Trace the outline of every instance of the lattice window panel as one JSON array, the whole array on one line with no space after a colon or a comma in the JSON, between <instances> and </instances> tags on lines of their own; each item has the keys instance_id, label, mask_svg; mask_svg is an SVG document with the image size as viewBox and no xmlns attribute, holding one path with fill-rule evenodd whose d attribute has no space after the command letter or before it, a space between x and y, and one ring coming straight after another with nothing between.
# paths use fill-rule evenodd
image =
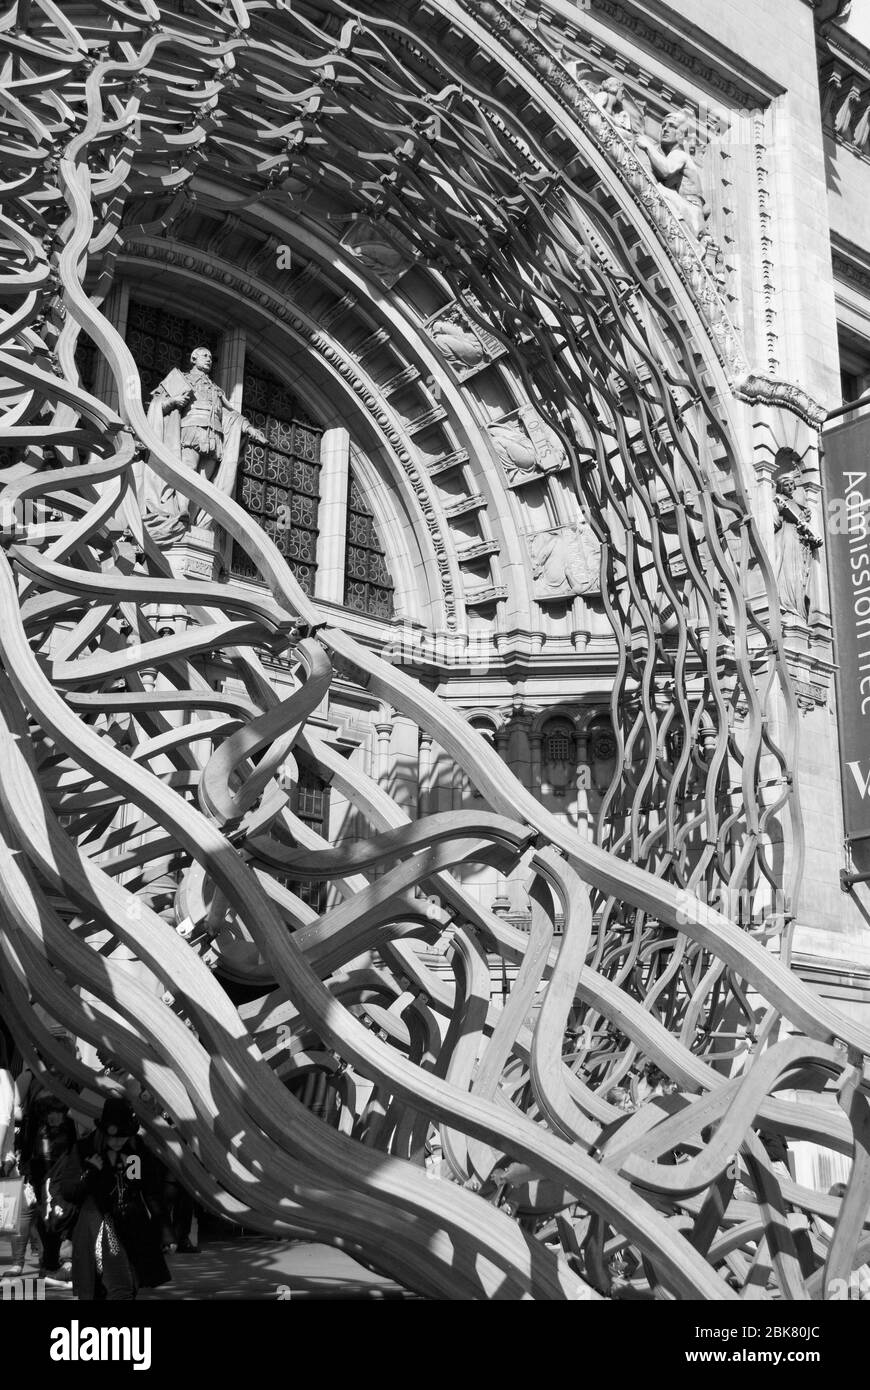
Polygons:
<instances>
[{"instance_id":1,"label":"lattice window panel","mask_svg":"<svg viewBox=\"0 0 870 1390\"><path fill-rule=\"evenodd\" d=\"M218 341L218 335L212 330L191 319L173 314L161 308L131 300L129 304L126 335L127 344L137 364L142 382L143 402L147 408L151 394L173 367L185 372L190 369L190 353L198 346L209 347L216 365Z\"/></svg>"},{"instance_id":2,"label":"lattice window panel","mask_svg":"<svg viewBox=\"0 0 870 1390\"><path fill-rule=\"evenodd\" d=\"M372 512L354 475L349 473L344 600L345 606L373 617L388 619L394 615L394 587Z\"/></svg>"},{"instance_id":3,"label":"lattice window panel","mask_svg":"<svg viewBox=\"0 0 870 1390\"><path fill-rule=\"evenodd\" d=\"M327 785L315 770L299 761L299 775L292 799L292 807L298 818L320 835L325 836L328 832L329 793ZM327 884L323 881L310 880L292 884L292 890L318 913L322 913L326 907Z\"/></svg>"},{"instance_id":4,"label":"lattice window panel","mask_svg":"<svg viewBox=\"0 0 870 1390\"><path fill-rule=\"evenodd\" d=\"M545 727L544 735L544 757L547 762L572 762L576 756L576 746L573 732L569 725L552 724Z\"/></svg>"},{"instance_id":5,"label":"lattice window panel","mask_svg":"<svg viewBox=\"0 0 870 1390\"><path fill-rule=\"evenodd\" d=\"M244 372L243 413L268 438L265 446L245 440L239 467L236 499L269 535L286 558L300 586L306 594L314 594L320 482L320 444L323 431L304 414L290 390L266 372L252 367ZM231 571L241 577L256 577L256 571L242 548L233 543Z\"/></svg>"}]
</instances>

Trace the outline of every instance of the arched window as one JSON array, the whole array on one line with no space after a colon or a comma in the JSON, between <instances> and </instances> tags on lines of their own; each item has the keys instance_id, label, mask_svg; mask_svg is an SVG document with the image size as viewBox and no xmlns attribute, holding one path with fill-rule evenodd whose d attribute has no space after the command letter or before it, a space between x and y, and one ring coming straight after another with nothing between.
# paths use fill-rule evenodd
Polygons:
<instances>
[{"instance_id":1,"label":"arched window","mask_svg":"<svg viewBox=\"0 0 870 1390\"><path fill-rule=\"evenodd\" d=\"M590 742L589 746L591 759L595 763L607 763L614 759L616 752L616 741L612 729L609 725L593 726L590 730Z\"/></svg>"},{"instance_id":2,"label":"arched window","mask_svg":"<svg viewBox=\"0 0 870 1390\"><path fill-rule=\"evenodd\" d=\"M394 612L393 585L372 511L366 502L358 482L351 471L348 482L348 503L344 602L347 607L376 618L391 618Z\"/></svg>"},{"instance_id":3,"label":"arched window","mask_svg":"<svg viewBox=\"0 0 870 1390\"><path fill-rule=\"evenodd\" d=\"M249 356L243 371L242 412L266 438L265 446L243 437L237 472L236 500L267 533L285 557L304 593L315 595L319 522L322 427L310 417L287 386ZM220 381L220 334L200 322L130 298L125 338L139 369L145 401L173 368L188 371L191 350L202 344L213 353L215 379ZM344 602L347 607L376 618L389 619L394 615L394 588L377 522L357 479L349 469L347 495ZM242 546L232 542L229 569L236 578L257 579L259 574ZM85 385L92 385L94 355L86 338L80 340L79 366ZM15 462L10 450L0 456L0 464Z\"/></svg>"},{"instance_id":4,"label":"arched window","mask_svg":"<svg viewBox=\"0 0 870 1390\"><path fill-rule=\"evenodd\" d=\"M495 732L493 724L484 716L475 716L470 721L471 727L484 736L490 745L494 747L494 734Z\"/></svg>"}]
</instances>

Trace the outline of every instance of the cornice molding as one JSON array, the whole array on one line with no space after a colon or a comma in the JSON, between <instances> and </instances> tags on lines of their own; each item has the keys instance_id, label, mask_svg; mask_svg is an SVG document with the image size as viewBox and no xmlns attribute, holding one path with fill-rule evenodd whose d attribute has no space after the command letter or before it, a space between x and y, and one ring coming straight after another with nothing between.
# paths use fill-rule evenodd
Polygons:
<instances>
[{"instance_id":1,"label":"cornice molding","mask_svg":"<svg viewBox=\"0 0 870 1390\"><path fill-rule=\"evenodd\" d=\"M851 282L870 295L870 252L833 233L831 239L832 265L835 278Z\"/></svg>"},{"instance_id":2,"label":"cornice molding","mask_svg":"<svg viewBox=\"0 0 870 1390\"><path fill-rule=\"evenodd\" d=\"M698 85L709 88L725 101L738 108L765 105L786 90L757 67L746 62L735 63L735 54L682 16L674 9L655 0L594 0L594 15L609 20L615 35L623 35L640 44ZM583 11L578 5L570 15L561 6L545 2L534 7L519 0L518 10L546 12L548 23L558 22L577 31L585 29L584 20L593 10Z\"/></svg>"}]
</instances>

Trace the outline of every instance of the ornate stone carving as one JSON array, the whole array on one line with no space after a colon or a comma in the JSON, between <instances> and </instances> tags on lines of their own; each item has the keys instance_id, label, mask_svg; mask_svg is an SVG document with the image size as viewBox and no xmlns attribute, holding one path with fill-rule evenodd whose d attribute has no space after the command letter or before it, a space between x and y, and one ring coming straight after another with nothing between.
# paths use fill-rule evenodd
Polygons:
<instances>
[{"instance_id":1,"label":"ornate stone carving","mask_svg":"<svg viewBox=\"0 0 870 1390\"><path fill-rule=\"evenodd\" d=\"M794 680L794 691L798 708L803 715L813 712L816 708L826 706L828 697L827 689L824 685L814 682Z\"/></svg>"},{"instance_id":2,"label":"ornate stone carving","mask_svg":"<svg viewBox=\"0 0 870 1390\"><path fill-rule=\"evenodd\" d=\"M749 370L733 381L732 388L737 397L753 404L760 404L783 408L790 410L811 426L819 427L826 418L826 410L798 384Z\"/></svg>"},{"instance_id":3,"label":"ornate stone carving","mask_svg":"<svg viewBox=\"0 0 870 1390\"><path fill-rule=\"evenodd\" d=\"M237 412L211 377L212 355L207 347L196 347L191 354L189 372L173 369L154 391L149 409L149 424L184 465L199 472L227 493L232 493L242 434L246 434L261 444L266 444L265 437ZM184 537L192 522L190 501L146 466L141 477L143 513L153 539L163 545Z\"/></svg>"},{"instance_id":4,"label":"ornate stone carving","mask_svg":"<svg viewBox=\"0 0 870 1390\"><path fill-rule=\"evenodd\" d=\"M527 535L533 578L535 599L544 600L590 594L600 592L600 547L585 520L580 518L577 523Z\"/></svg>"},{"instance_id":5,"label":"ornate stone carving","mask_svg":"<svg viewBox=\"0 0 870 1390\"><path fill-rule=\"evenodd\" d=\"M179 267L217 280L227 289L252 302L282 324L324 358L347 383L391 446L417 497L432 543L438 568L447 628L452 631L457 628L457 611L454 581L446 546L429 487L385 402L381 401L376 388L360 366L361 348L352 356L323 334L291 304L264 281L240 274L227 264L211 261L200 249L184 244L148 239L139 244L130 242L129 253ZM379 330L368 339L372 346L387 341L386 333ZM294 290L298 287L300 276L294 282Z\"/></svg>"},{"instance_id":6,"label":"ornate stone carving","mask_svg":"<svg viewBox=\"0 0 870 1390\"><path fill-rule=\"evenodd\" d=\"M341 237L341 244L366 271L369 275L387 289L392 288L415 262L416 256L410 244L382 222L360 216Z\"/></svg>"},{"instance_id":7,"label":"ornate stone carving","mask_svg":"<svg viewBox=\"0 0 870 1390\"><path fill-rule=\"evenodd\" d=\"M559 437L530 405L524 405L516 412L490 425L489 432L509 484L515 486L552 472L558 471L567 466L567 455Z\"/></svg>"},{"instance_id":8,"label":"ornate stone carving","mask_svg":"<svg viewBox=\"0 0 870 1390\"><path fill-rule=\"evenodd\" d=\"M731 378L748 370L742 343L715 282L701 258L697 239L662 197L660 185L653 176L647 156L625 139L625 128L616 126L611 117L595 100L594 95L573 79L564 61L556 58L530 30L517 24L501 6L489 0L459 0L463 8L469 10L527 63L533 66L538 77L573 118L579 121L616 171L631 196L659 228L683 282L707 322L719 358Z\"/></svg>"},{"instance_id":9,"label":"ornate stone carving","mask_svg":"<svg viewBox=\"0 0 870 1390\"><path fill-rule=\"evenodd\" d=\"M504 346L494 337L476 324L458 301L454 301L427 320L427 329L433 341L459 379L464 380L474 375L506 352Z\"/></svg>"},{"instance_id":10,"label":"ornate stone carving","mask_svg":"<svg viewBox=\"0 0 870 1390\"><path fill-rule=\"evenodd\" d=\"M696 142L692 132L694 120L690 114L674 113L664 118L657 141L643 133L636 136L635 147L647 158L653 176L659 184L661 193L676 217L688 227L697 238L710 214L710 207L704 191L700 166L695 158Z\"/></svg>"},{"instance_id":11,"label":"ornate stone carving","mask_svg":"<svg viewBox=\"0 0 870 1390\"><path fill-rule=\"evenodd\" d=\"M776 513L774 527L777 537L777 579L781 605L784 612L796 614L803 622L808 620L812 603L812 560L824 542L811 526L812 514L799 495L801 475L798 467L791 466L777 480L774 498Z\"/></svg>"},{"instance_id":12,"label":"ornate stone carving","mask_svg":"<svg viewBox=\"0 0 870 1390\"><path fill-rule=\"evenodd\" d=\"M602 111L606 112L615 126L627 140L633 141L643 132L644 107L630 96L622 80L615 77L605 77L593 98Z\"/></svg>"}]
</instances>

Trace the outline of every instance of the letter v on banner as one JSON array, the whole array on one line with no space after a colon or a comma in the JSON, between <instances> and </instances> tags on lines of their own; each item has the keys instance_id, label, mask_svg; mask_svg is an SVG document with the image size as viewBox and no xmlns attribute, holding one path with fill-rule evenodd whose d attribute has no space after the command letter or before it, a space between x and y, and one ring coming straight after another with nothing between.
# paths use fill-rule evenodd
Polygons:
<instances>
[{"instance_id":1,"label":"letter v on banner","mask_svg":"<svg viewBox=\"0 0 870 1390\"><path fill-rule=\"evenodd\" d=\"M858 762L850 762L846 765L855 779L862 801L870 795L870 759L869 757L864 765ZM866 766L866 772L863 770Z\"/></svg>"},{"instance_id":2,"label":"letter v on banner","mask_svg":"<svg viewBox=\"0 0 870 1390\"><path fill-rule=\"evenodd\" d=\"M846 839L857 851L856 866L870 870L870 532L866 523L870 510L870 474L866 465L870 454L870 411L825 430L823 478L827 506L839 498L845 502L846 526L827 530L826 542L837 677L837 704L840 766ZM865 875L842 875L844 888Z\"/></svg>"}]
</instances>

